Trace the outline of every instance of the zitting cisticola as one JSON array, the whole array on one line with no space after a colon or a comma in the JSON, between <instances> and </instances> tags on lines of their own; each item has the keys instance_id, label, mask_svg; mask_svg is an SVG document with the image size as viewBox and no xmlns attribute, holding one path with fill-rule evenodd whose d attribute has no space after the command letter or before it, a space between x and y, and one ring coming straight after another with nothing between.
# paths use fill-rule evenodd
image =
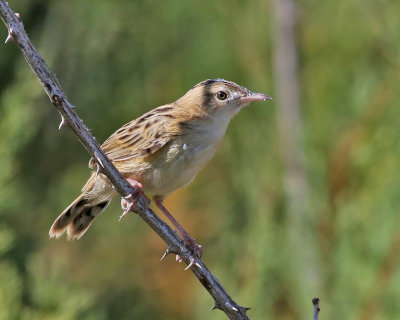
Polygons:
<instances>
[{"instance_id":1,"label":"zitting cisticola","mask_svg":"<svg viewBox=\"0 0 400 320\"><path fill-rule=\"evenodd\" d=\"M259 93L254 93L243 87L232 82L220 79L202 81L192 88L182 97L173 103L155 108L137 119L124 125L107 139L102 146L103 150L116 167L122 174L138 191L142 190L146 194L153 197L156 204L176 226L186 241L196 247L196 243L171 215L162 204L164 198L178 188L188 185L205 165L214 155L232 117L252 101L259 101L270 100L269 96ZM93 172L91 176L83 188L82 193L55 221L50 230L50 237L60 237L66 230L69 239L79 239L87 230L95 217L102 212L117 193L104 174ZM92 169L95 163L91 160ZM132 198L131 204L136 200Z\"/></svg>"}]
</instances>

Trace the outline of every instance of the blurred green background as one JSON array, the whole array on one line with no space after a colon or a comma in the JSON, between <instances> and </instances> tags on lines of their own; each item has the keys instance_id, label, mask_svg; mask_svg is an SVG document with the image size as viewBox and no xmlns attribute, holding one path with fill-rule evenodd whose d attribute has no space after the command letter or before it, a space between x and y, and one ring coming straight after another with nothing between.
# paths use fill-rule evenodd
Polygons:
<instances>
[{"instance_id":1,"label":"blurred green background","mask_svg":"<svg viewBox=\"0 0 400 320\"><path fill-rule=\"evenodd\" d=\"M120 126L156 106L174 101L200 80L221 77L275 97L273 102L253 104L234 117L219 152L191 186L172 195L165 204L204 248L204 260L238 303L252 308L248 315L254 319L310 319L312 315L312 297L321 297L322 319L400 319L400 235L399 231L400 191L399 87L400 81L400 2L387 0L373 1L360 0L298 1L295 31L297 81L301 111L283 112L283 97L296 97L296 93L279 86L280 70L276 65L283 57L277 49L279 41L277 7L279 1L253 0L154 1L17 0L8 2L13 10L20 13L31 40L57 75L70 100L99 141L103 141ZM117 198L80 241L48 240L48 230L55 218L78 194L89 175L88 154L68 129L57 131L60 118L14 44L10 43L0 48L0 319L226 319L221 311L208 311L213 302L196 278L171 256L159 263L166 246L134 213L118 224L121 211ZM6 39L6 29L3 24L0 28L0 39Z\"/></svg>"}]
</instances>

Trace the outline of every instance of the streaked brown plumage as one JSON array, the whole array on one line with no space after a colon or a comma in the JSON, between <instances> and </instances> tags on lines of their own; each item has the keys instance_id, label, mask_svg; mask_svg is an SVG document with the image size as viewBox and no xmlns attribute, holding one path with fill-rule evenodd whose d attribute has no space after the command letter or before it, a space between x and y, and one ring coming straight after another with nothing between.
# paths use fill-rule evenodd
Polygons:
<instances>
[{"instance_id":1,"label":"streaked brown plumage","mask_svg":"<svg viewBox=\"0 0 400 320\"><path fill-rule=\"evenodd\" d=\"M266 95L252 92L247 89L232 82L221 79L204 80L192 88L182 97L173 103L156 108L121 127L103 143L102 148L119 171L127 178L139 182L143 187L143 192L156 200L157 205L162 206L162 200L173 191L190 183L215 153L231 119L242 107L253 101L267 100L272 99ZM51 237L60 237L66 230L69 239L78 239L86 232L94 218L104 210L116 193L108 179L101 173L97 175L94 171L83 188L82 193L55 221L51 228L49 233ZM89 165L94 169L94 163L91 159Z\"/></svg>"}]
</instances>

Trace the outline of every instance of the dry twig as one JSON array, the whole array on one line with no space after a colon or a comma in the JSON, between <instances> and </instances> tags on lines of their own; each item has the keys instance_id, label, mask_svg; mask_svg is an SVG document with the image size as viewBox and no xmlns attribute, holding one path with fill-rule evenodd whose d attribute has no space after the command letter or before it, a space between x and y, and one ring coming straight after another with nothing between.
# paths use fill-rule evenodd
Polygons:
<instances>
[{"instance_id":1,"label":"dry twig","mask_svg":"<svg viewBox=\"0 0 400 320\"><path fill-rule=\"evenodd\" d=\"M314 315L313 319L316 320L318 320L320 310L319 305L320 299L317 297L312 299L312 302L314 306Z\"/></svg>"}]
</instances>

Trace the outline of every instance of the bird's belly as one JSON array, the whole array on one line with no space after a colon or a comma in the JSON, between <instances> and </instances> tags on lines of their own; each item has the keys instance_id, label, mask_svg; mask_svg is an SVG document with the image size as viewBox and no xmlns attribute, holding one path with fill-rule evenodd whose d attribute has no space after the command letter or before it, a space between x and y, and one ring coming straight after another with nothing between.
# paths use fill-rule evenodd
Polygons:
<instances>
[{"instance_id":1,"label":"bird's belly","mask_svg":"<svg viewBox=\"0 0 400 320\"><path fill-rule=\"evenodd\" d=\"M143 183L144 192L150 195L166 196L177 189L185 186L190 183L213 156L215 154L217 146L213 144L191 143L186 143L183 141L178 141L167 148L159 159L151 165L151 170L148 170L145 175L145 183Z\"/></svg>"}]
</instances>

